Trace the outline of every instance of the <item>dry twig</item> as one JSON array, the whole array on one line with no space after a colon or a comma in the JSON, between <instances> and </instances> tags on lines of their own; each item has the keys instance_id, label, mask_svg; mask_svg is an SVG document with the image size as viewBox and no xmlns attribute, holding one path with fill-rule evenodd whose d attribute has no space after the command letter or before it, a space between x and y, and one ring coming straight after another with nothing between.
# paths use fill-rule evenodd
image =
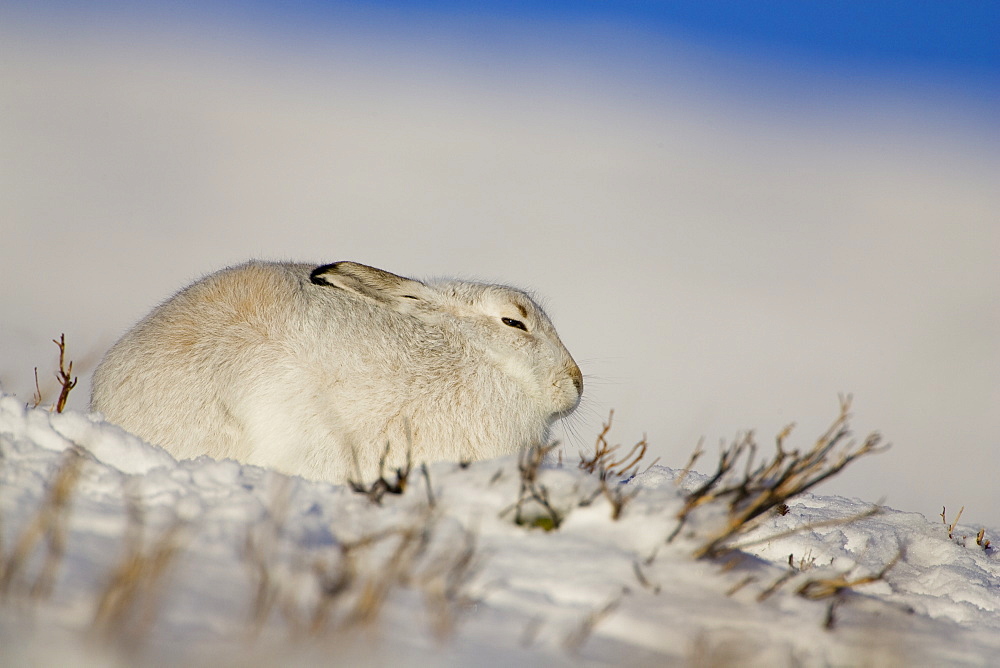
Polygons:
<instances>
[{"instance_id":1,"label":"dry twig","mask_svg":"<svg viewBox=\"0 0 1000 668\"><path fill-rule=\"evenodd\" d=\"M70 501L80 476L85 450L75 445L66 450L63 460L53 478L44 501L33 519L19 536L10 555L0 560L0 596L23 589L33 598L44 598L50 594L55 580L56 572L65 552L68 512ZM22 579L23 574L38 541L44 538L46 545L45 558L38 574L30 585Z\"/></svg>"},{"instance_id":2,"label":"dry twig","mask_svg":"<svg viewBox=\"0 0 1000 668\"><path fill-rule=\"evenodd\" d=\"M705 439L699 439L699 440L686 465L679 475L675 478L674 482L676 486L680 486L689 473L696 462L704 453L703 444Z\"/></svg>"},{"instance_id":3,"label":"dry twig","mask_svg":"<svg viewBox=\"0 0 1000 668\"><path fill-rule=\"evenodd\" d=\"M990 540L985 538L985 526L978 531L976 540L977 544L985 550L989 549L991 544Z\"/></svg>"},{"instance_id":4,"label":"dry twig","mask_svg":"<svg viewBox=\"0 0 1000 668\"><path fill-rule=\"evenodd\" d=\"M549 531L558 529L564 518L552 505L547 489L539 481L539 473L541 465L548 454L558 447L558 442L546 446L539 445L530 447L522 453L519 459L520 487L518 500L511 506L500 512L501 518L513 509L515 513L514 522L519 525L528 525ZM528 513L524 510L526 505L542 509L542 515L536 512Z\"/></svg>"},{"instance_id":5,"label":"dry twig","mask_svg":"<svg viewBox=\"0 0 1000 668\"><path fill-rule=\"evenodd\" d=\"M59 370L56 375L60 385L60 392L54 407L55 411L59 413L63 412L70 392L77 384L78 378L72 376L73 363L71 360L66 367L65 360L65 354L66 350L65 341L65 334L63 333L58 341L52 339L59 349Z\"/></svg>"},{"instance_id":6,"label":"dry twig","mask_svg":"<svg viewBox=\"0 0 1000 668\"><path fill-rule=\"evenodd\" d=\"M255 585L254 601L251 606L252 631L255 636L270 616L272 609L278 601L278 588L272 576L272 562L277 549L277 545L290 506L291 490L290 478L280 477L263 520L250 524L243 544L242 558L249 570Z\"/></svg>"},{"instance_id":7,"label":"dry twig","mask_svg":"<svg viewBox=\"0 0 1000 668\"><path fill-rule=\"evenodd\" d=\"M59 367L55 375L60 387L60 391L55 403L51 407L52 411L60 413L64 410L71 390L77 385L78 379L72 375L73 367L73 361L66 362L66 353L65 334L61 334L59 340L53 339L52 341L59 348ZM39 383L38 368L34 367L35 391L33 396L32 409L40 406L45 399Z\"/></svg>"},{"instance_id":8,"label":"dry twig","mask_svg":"<svg viewBox=\"0 0 1000 668\"><path fill-rule=\"evenodd\" d=\"M964 511L964 506L961 507L956 516L953 522L949 525L946 518L946 509L943 505L941 516L944 524L948 527L948 539L954 539L954 531Z\"/></svg>"},{"instance_id":9,"label":"dry twig","mask_svg":"<svg viewBox=\"0 0 1000 668\"><path fill-rule=\"evenodd\" d=\"M623 587L622 593L608 602L602 607L587 614L582 621L579 627L565 638L563 643L564 649L573 654L577 653L592 634L597 624L618 608L625 596L630 591Z\"/></svg>"},{"instance_id":10,"label":"dry twig","mask_svg":"<svg viewBox=\"0 0 1000 668\"><path fill-rule=\"evenodd\" d=\"M903 552L901 549L895 557L876 574L849 579L848 573L842 573L832 577L820 577L808 580L795 591L798 595L811 600L818 600L834 596L845 590L854 588L858 586L883 580L885 576L903 557Z\"/></svg>"},{"instance_id":11,"label":"dry twig","mask_svg":"<svg viewBox=\"0 0 1000 668\"><path fill-rule=\"evenodd\" d=\"M614 413L613 408L609 413L609 417L607 422L603 424L602 430L596 438L594 455L588 459L581 452L580 459L579 468L593 474L599 467L602 462L606 460L608 456L614 452L619 446L609 446L606 438L611 429Z\"/></svg>"},{"instance_id":12,"label":"dry twig","mask_svg":"<svg viewBox=\"0 0 1000 668\"><path fill-rule=\"evenodd\" d=\"M405 491L412 466L412 451L408 447L406 462L403 467L395 469L394 480L389 480L385 475L385 467L387 458L390 451L390 447L388 443L379 461L379 478L368 485L355 480L348 480L349 485L353 491L366 495L375 505L380 505L385 494L401 494Z\"/></svg>"},{"instance_id":13,"label":"dry twig","mask_svg":"<svg viewBox=\"0 0 1000 668\"><path fill-rule=\"evenodd\" d=\"M107 640L115 639L127 648L134 648L145 638L153 623L160 606L169 571L175 562L182 548L182 534L187 528L187 522L176 517L157 538L148 544L145 535L148 528L145 519L145 513L137 494L129 491L126 495L128 522L125 534L125 554L111 574L99 597L91 627Z\"/></svg>"},{"instance_id":14,"label":"dry twig","mask_svg":"<svg viewBox=\"0 0 1000 668\"><path fill-rule=\"evenodd\" d=\"M618 445L610 446L606 438L612 426L614 411L612 410L606 423L604 423L595 443L594 454L588 458L581 452L578 467L590 473L597 473L619 477L630 477L638 472L638 465L644 458L648 448L648 443L645 436L630 449L628 453L616 460L612 456L622 446ZM655 465L657 459L650 466Z\"/></svg>"},{"instance_id":15,"label":"dry twig","mask_svg":"<svg viewBox=\"0 0 1000 668\"><path fill-rule=\"evenodd\" d=\"M722 450L716 471L707 481L687 495L684 507L678 515L678 524L668 541L676 537L693 511L708 503L725 503L728 507L728 518L724 525L705 540L695 553L696 557L716 556L734 548L731 541L750 530L763 514L836 474L859 457L884 450L878 433L871 434L860 446L849 444L839 456L833 459L833 450L848 437L850 397L841 397L839 416L808 452L786 451L785 442L791 430L790 425L776 437L776 451L772 458L755 465L757 447L751 432ZM735 473L735 468L742 458L745 468L742 474Z\"/></svg>"}]
</instances>

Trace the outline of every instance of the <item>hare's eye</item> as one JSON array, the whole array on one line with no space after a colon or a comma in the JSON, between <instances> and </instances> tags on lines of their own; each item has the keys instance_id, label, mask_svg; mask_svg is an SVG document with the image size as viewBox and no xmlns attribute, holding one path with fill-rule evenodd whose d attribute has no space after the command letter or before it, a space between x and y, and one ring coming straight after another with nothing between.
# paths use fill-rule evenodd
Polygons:
<instances>
[{"instance_id":1,"label":"hare's eye","mask_svg":"<svg viewBox=\"0 0 1000 668\"><path fill-rule=\"evenodd\" d=\"M501 321L508 326L520 329L527 332L527 328L523 322L518 320L506 317L502 317Z\"/></svg>"}]
</instances>

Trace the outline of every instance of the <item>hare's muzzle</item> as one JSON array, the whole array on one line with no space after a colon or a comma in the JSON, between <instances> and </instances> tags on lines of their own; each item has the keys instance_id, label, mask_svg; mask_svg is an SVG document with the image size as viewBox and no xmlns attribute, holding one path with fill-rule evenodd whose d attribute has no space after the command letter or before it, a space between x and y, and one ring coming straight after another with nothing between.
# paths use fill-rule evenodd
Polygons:
<instances>
[{"instance_id":1,"label":"hare's muzzle","mask_svg":"<svg viewBox=\"0 0 1000 668\"><path fill-rule=\"evenodd\" d=\"M583 386L583 376L578 366L571 360L563 369L555 385L558 390L558 396L556 410L553 415L557 419L565 416L572 412L578 405L582 396Z\"/></svg>"},{"instance_id":2,"label":"hare's muzzle","mask_svg":"<svg viewBox=\"0 0 1000 668\"><path fill-rule=\"evenodd\" d=\"M582 373L578 366L574 363L571 363L568 373L572 381L577 393L577 400L582 396L583 388L583 378Z\"/></svg>"}]
</instances>

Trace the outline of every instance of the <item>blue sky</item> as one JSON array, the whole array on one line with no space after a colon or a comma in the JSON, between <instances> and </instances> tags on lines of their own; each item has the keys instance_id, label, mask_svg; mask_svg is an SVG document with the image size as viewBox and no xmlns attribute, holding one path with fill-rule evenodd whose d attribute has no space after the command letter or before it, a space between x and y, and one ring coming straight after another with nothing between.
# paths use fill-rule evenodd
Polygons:
<instances>
[{"instance_id":1,"label":"blue sky","mask_svg":"<svg viewBox=\"0 0 1000 668\"><path fill-rule=\"evenodd\" d=\"M137 17L154 13L160 17L194 12L224 27L272 31L353 31L426 32L498 46L524 26L546 26L546 38L557 43L582 25L614 27L624 31L639 31L652 40L678 40L747 57L793 62L802 65L880 74L956 78L980 88L996 90L1000 82L1000 3L991 1L933 2L918 0L848 0L833 2L802 0L758 0L751 2L692 0L613 2L594 0L527 2L522 0L459 2L452 0L393 0L338 2L307 0L198 3L182 0L154 3L104 2L44 2L16 3L23 11L88 14L95 20L112 19L115 15Z\"/></svg>"},{"instance_id":2,"label":"blue sky","mask_svg":"<svg viewBox=\"0 0 1000 668\"><path fill-rule=\"evenodd\" d=\"M524 20L604 21L641 26L667 36L675 35L725 48L740 48L808 57L835 63L870 64L880 67L918 67L942 70L964 70L996 75L1000 61L1000 4L993 2L930 2L914 0L815 2L807 0L757 0L753 2L721 2L717 0L685 0L634 2L604 2L593 0L578 0L570 2L405 2L349 3L359 7L391 9L407 15L455 15L469 19ZM346 3L302 2L276 4L263 1L259 6L322 16Z\"/></svg>"}]
</instances>

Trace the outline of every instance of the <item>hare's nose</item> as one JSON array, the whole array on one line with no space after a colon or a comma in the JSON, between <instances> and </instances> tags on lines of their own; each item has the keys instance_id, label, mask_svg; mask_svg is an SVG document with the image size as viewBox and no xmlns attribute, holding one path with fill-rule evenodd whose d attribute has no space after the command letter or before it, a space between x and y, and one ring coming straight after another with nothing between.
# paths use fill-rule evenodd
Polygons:
<instances>
[{"instance_id":1,"label":"hare's nose","mask_svg":"<svg viewBox=\"0 0 1000 668\"><path fill-rule=\"evenodd\" d=\"M583 389L583 378L582 373L578 366L573 362L568 370L569 374L577 391L578 395L582 395Z\"/></svg>"}]
</instances>

